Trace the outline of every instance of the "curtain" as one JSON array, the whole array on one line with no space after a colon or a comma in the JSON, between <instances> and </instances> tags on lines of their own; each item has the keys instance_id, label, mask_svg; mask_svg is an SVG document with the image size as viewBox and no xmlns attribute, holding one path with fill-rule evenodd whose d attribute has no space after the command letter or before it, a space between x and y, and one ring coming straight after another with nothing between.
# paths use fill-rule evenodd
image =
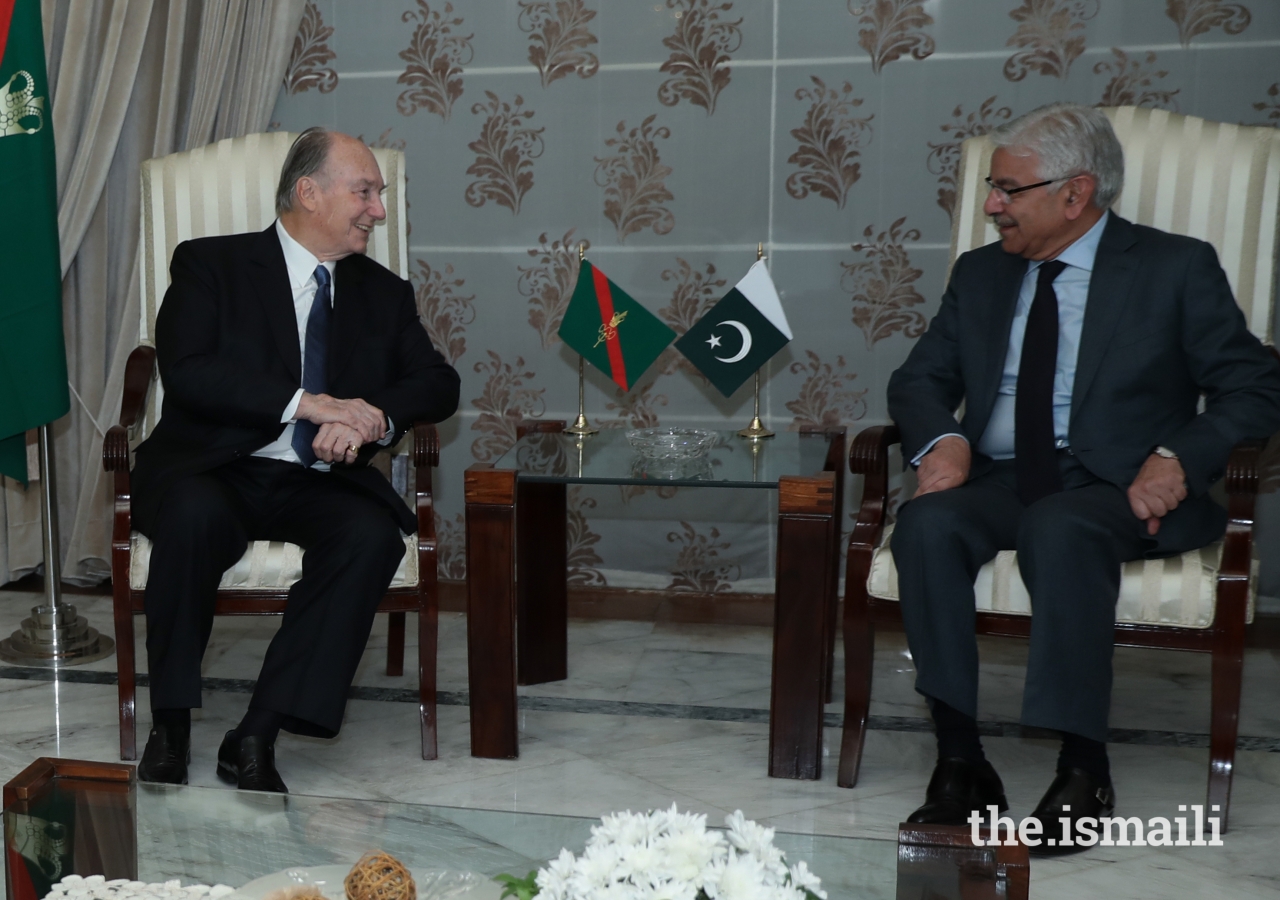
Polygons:
<instances>
[{"instance_id":1,"label":"curtain","mask_svg":"<svg viewBox=\"0 0 1280 900\"><path fill-rule=\"evenodd\" d=\"M124 364L138 338L139 165L145 159L266 128L306 0L114 0L90 3L77 0L42 0L59 181L59 226L63 271L63 310L73 404L71 413L53 425L65 581L92 584L110 576L111 485L101 467L102 435L118 416ZM0 493L0 582L21 578L42 564L38 483L25 486L5 478Z\"/></svg>"}]
</instances>

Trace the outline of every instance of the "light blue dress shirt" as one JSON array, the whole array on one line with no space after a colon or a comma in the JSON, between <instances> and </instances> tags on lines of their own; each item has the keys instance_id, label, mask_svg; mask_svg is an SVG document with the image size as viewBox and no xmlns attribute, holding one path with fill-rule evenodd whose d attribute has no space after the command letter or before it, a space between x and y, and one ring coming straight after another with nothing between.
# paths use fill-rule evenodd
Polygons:
<instances>
[{"instance_id":1,"label":"light blue dress shirt","mask_svg":"<svg viewBox=\"0 0 1280 900\"><path fill-rule=\"evenodd\" d=\"M1057 447L1067 447L1073 387L1080 341L1092 271L1099 243L1110 215L1108 211L1083 235L1056 257L1067 266L1053 283L1058 303L1059 330L1053 401L1053 417ZM1015 454L1015 413L1017 380L1028 315L1034 298L1041 261L1032 261L1023 279L1010 332L1007 354L996 399L986 429L977 444L977 451L996 459L1012 459ZM927 445L911 462L916 465L941 438L949 435L942 435Z\"/></svg>"}]
</instances>

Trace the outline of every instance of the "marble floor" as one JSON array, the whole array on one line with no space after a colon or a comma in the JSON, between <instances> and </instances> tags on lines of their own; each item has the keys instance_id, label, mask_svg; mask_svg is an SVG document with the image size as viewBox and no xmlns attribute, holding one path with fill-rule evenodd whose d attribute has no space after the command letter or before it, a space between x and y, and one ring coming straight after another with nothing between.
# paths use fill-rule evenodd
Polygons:
<instances>
[{"instance_id":1,"label":"marble floor","mask_svg":"<svg viewBox=\"0 0 1280 900\"><path fill-rule=\"evenodd\" d=\"M921 801L935 753L924 706L912 689L912 665L900 633L877 638L871 729L857 789L835 787L842 691L828 709L823 778L815 782L770 779L765 775L771 639L766 627L574 620L570 627L570 672L565 682L521 689L521 756L510 762L469 757L464 617L442 614L439 651L440 759L420 760L412 676L390 679L383 673L386 619L381 616L360 669L343 733L332 742L281 735L278 768L294 794L592 818L616 809L678 805L719 819L734 809L787 833L894 840L897 823ZM1032 897L1276 897L1280 886L1280 650L1248 651L1240 731L1246 748L1238 752L1229 832L1222 847L1098 848L1066 859L1032 861ZM1111 752L1119 815L1174 818L1178 805L1203 803L1207 765L1209 659L1197 654L1121 649L1116 653ZM118 752L113 658L74 669L57 682L33 678L31 671L0 665L0 778L6 780L39 755L114 760ZM1051 778L1057 742L1019 733L1016 724L1027 645L1019 640L983 639L980 712L987 751L1005 782L1014 817L1028 814ZM245 679L252 679L278 621L272 618L219 618L205 661L206 706L194 716L192 785L219 788L212 759L222 733L239 719L247 700ZM36 595L0 590L0 630L10 631L39 599ZM95 626L111 632L110 601L104 597L68 597ZM139 690L139 710L147 710L146 690Z\"/></svg>"}]
</instances>

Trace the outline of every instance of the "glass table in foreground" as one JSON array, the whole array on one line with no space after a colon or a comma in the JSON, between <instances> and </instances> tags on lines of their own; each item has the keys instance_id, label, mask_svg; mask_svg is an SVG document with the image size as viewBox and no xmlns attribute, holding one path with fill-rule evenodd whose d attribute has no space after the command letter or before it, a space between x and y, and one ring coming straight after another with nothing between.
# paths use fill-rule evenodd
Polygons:
<instances>
[{"instance_id":1,"label":"glass table in foreground","mask_svg":"<svg viewBox=\"0 0 1280 900\"><path fill-rule=\"evenodd\" d=\"M768 773L775 777L815 779L821 778L823 712L830 698L836 624L840 528L846 441L845 428L782 433L768 440L750 441L725 431L702 462L674 467L645 461L630 448L624 429L607 429L586 438L566 434L563 421L525 421L518 430L518 441L495 463L473 465L465 472L470 722L472 756L502 759L518 758L517 687L567 678L566 487L575 484L769 489L778 491L776 579Z\"/></svg>"},{"instance_id":2,"label":"glass table in foreground","mask_svg":"<svg viewBox=\"0 0 1280 900\"><path fill-rule=\"evenodd\" d=\"M137 783L131 765L41 758L5 788L6 882L9 900L38 900L51 883L68 874L129 878L151 883L179 879L184 883L227 884L235 888L285 869L324 866L351 867L367 850L383 850L414 870L439 869L474 872L487 877L505 873L521 876L555 858L563 847L581 853L597 820L570 816L345 799ZM777 832L774 842L791 863L803 860L820 878L830 900L984 900L988 898L1026 898L1030 879L1025 847L977 848L969 843L966 830L903 825L896 840ZM35 830L60 835L56 860L32 846L25 836ZM32 872L42 879L40 888L30 882ZM476 894L497 895L488 885Z\"/></svg>"}]
</instances>

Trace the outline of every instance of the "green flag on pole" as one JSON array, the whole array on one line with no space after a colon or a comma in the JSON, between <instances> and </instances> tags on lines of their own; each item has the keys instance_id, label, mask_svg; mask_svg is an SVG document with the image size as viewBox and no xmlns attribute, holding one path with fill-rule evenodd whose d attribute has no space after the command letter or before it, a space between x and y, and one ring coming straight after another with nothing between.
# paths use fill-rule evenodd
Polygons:
<instances>
[{"instance_id":1,"label":"green flag on pole","mask_svg":"<svg viewBox=\"0 0 1280 900\"><path fill-rule=\"evenodd\" d=\"M0 474L27 481L25 431L51 422L70 410L61 309L61 268L58 232L55 154L39 0L0 0L0 248L4 248L0 290Z\"/></svg>"},{"instance_id":2,"label":"green flag on pole","mask_svg":"<svg viewBox=\"0 0 1280 900\"><path fill-rule=\"evenodd\" d=\"M792 334L775 287L763 260L755 263L740 281L676 342L676 348L705 375L724 396L729 397L752 375L792 339Z\"/></svg>"},{"instance_id":3,"label":"green flag on pole","mask_svg":"<svg viewBox=\"0 0 1280 900\"><path fill-rule=\"evenodd\" d=\"M590 363L610 376L624 391L628 391L673 340L675 332L612 282L600 271L584 260L580 264L578 280L558 333L563 341Z\"/></svg>"}]
</instances>

